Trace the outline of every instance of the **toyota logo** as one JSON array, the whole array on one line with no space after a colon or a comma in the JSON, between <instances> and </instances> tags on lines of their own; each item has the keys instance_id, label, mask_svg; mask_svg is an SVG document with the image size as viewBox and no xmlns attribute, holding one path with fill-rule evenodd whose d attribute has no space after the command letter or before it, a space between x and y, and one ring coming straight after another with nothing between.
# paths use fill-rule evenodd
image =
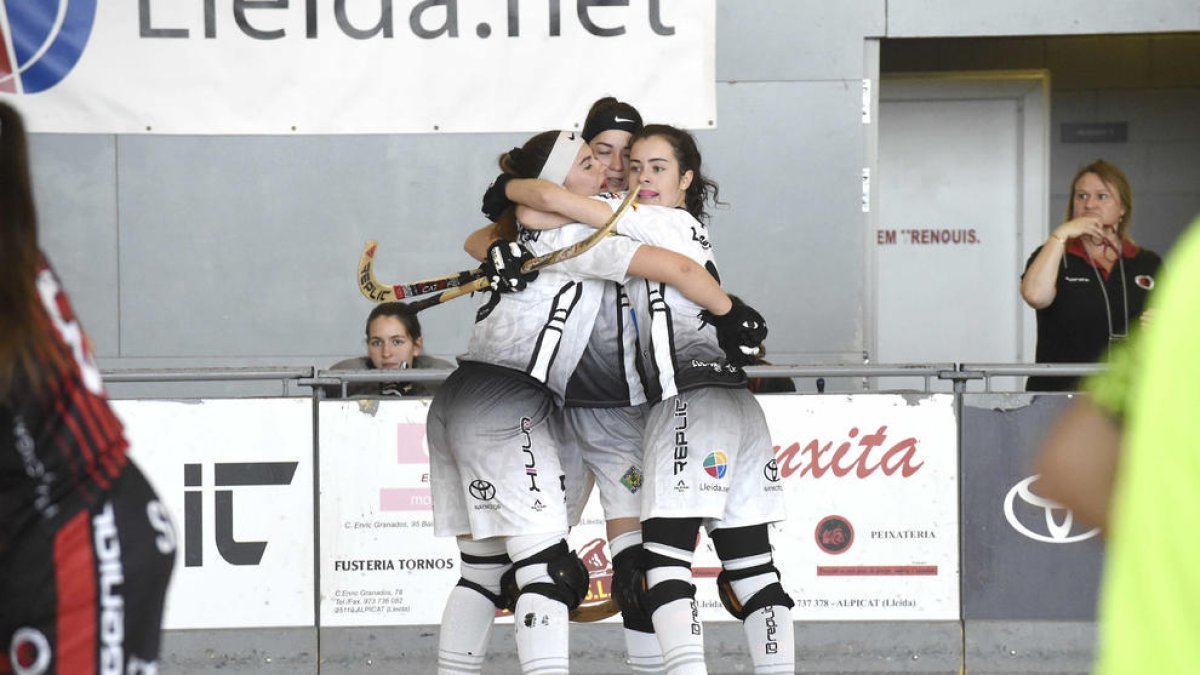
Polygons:
<instances>
[{"instance_id":1,"label":"toyota logo","mask_svg":"<svg viewBox=\"0 0 1200 675\"><path fill-rule=\"evenodd\" d=\"M766 463L763 470L763 474L766 479L771 482L778 482L780 479L780 474L777 461L775 458Z\"/></svg>"},{"instance_id":2,"label":"toyota logo","mask_svg":"<svg viewBox=\"0 0 1200 675\"><path fill-rule=\"evenodd\" d=\"M471 482L469 486L469 492L476 500L487 501L495 498L495 487L488 481L476 479Z\"/></svg>"},{"instance_id":3,"label":"toyota logo","mask_svg":"<svg viewBox=\"0 0 1200 675\"><path fill-rule=\"evenodd\" d=\"M1004 513L1007 520L1014 529L1026 537L1042 542L1059 544L1079 542L1095 537L1099 532L1099 528L1094 528L1084 532L1072 535L1073 513L1060 504L1037 495L1030 489L1030 485L1038 479L1040 475L1034 475L1023 480L1010 489L1004 501ZM1043 509L1045 534L1031 529L1016 516L1014 505L1018 498L1023 502L1034 507ZM1055 519L1055 510L1066 512L1061 521Z\"/></svg>"}]
</instances>

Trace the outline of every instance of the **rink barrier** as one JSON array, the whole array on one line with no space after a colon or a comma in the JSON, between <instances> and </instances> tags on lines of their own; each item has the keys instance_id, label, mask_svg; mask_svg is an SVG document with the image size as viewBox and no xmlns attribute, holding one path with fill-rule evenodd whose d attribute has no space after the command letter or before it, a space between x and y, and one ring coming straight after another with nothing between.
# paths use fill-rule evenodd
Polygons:
<instances>
[{"instance_id":1,"label":"rink barrier","mask_svg":"<svg viewBox=\"0 0 1200 675\"><path fill-rule=\"evenodd\" d=\"M419 551L402 562L419 580L393 608L422 616L419 623L332 620L330 597L379 556L368 550L341 556L342 569L331 573L327 551L338 547L328 503L356 499L362 476L384 475L376 466L356 466L364 448L392 442L417 492L423 486L411 442L429 399L324 401L315 392L312 398L115 401L127 424L135 455L173 512L181 535L180 563L169 601L163 664L167 672L324 673L433 672L436 661L436 616L457 562L451 541L404 534L405 548ZM1086 672L1090 658L1094 598L1101 557L1099 539L1070 524L1047 529L1050 514L1029 490L1028 463L1045 430L1070 396L978 393L854 394L760 395L776 438L778 419L803 427L841 418L841 426L864 417L862 438L882 419L892 439L912 435L925 447L935 426L949 439L953 488L944 506L927 485L896 503L888 502L905 487L896 483L853 495L853 480L816 501L853 522L861 542L874 535L871 521L930 508L913 525L893 527L891 536L930 536L941 545L948 540L936 527L941 518L953 533L951 559L936 566L953 572L952 584L923 588L921 577L899 578L894 587L916 598L953 589L948 615L934 601L926 615L869 615L867 607L845 607L842 615L818 615L811 587L790 591L808 606L797 606L799 670L870 672L883 660L893 672L1009 672L1033 669ZM963 385L1030 366L762 367L757 376L877 378L892 373ZM206 369L202 372L121 372L122 382L138 378L286 377L314 385L395 378L396 373L276 369ZM572 633L573 659L583 672L621 672L619 624L577 625ZM747 658L735 623L701 604L710 640L713 673L743 669ZM783 562L812 554L815 517L811 503L793 511L777 552ZM501 672L515 672L515 657L507 629L495 630L489 660ZM924 407L944 408L950 415L910 435L900 420ZM262 564L284 551L271 568L253 565L256 545L265 549ZM872 407L891 403L898 418L883 420ZM435 381L451 370L401 373ZM818 492L830 475L804 484L804 493ZM330 437L337 414L343 422L341 442ZM838 444L845 429L817 434ZM230 472L251 467L258 483ZM584 531L584 541L571 540L582 551L593 539ZM853 551L831 559L842 569ZM1071 365L1062 374L1099 370ZM906 559L914 569L927 560ZM603 560L602 546L589 550ZM403 408L402 419L386 417Z\"/></svg>"}]
</instances>

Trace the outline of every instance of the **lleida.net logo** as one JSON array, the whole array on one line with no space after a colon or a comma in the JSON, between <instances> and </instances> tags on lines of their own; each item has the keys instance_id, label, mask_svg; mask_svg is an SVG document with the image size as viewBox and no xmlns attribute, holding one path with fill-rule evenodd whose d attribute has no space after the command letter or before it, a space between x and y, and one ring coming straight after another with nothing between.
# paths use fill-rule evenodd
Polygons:
<instances>
[{"instance_id":1,"label":"lleida.net logo","mask_svg":"<svg viewBox=\"0 0 1200 675\"><path fill-rule=\"evenodd\" d=\"M50 89L64 79L78 61L86 45L92 29L98 0L0 0L0 92L32 94Z\"/></svg>"}]
</instances>

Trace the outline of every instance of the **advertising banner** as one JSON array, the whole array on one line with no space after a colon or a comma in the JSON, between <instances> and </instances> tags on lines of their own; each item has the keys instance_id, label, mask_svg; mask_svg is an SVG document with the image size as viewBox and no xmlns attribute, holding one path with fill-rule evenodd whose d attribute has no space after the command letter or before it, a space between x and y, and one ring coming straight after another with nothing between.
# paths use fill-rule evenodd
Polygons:
<instances>
[{"instance_id":1,"label":"advertising banner","mask_svg":"<svg viewBox=\"0 0 1200 675\"><path fill-rule=\"evenodd\" d=\"M175 567L166 603L164 629L280 627L314 626L314 585L312 405L308 399L242 399L196 401L113 401L113 406L125 424L133 456L172 515L177 543Z\"/></svg>"},{"instance_id":2,"label":"advertising banner","mask_svg":"<svg viewBox=\"0 0 1200 675\"><path fill-rule=\"evenodd\" d=\"M765 410L775 448L777 470L787 496L788 519L773 528L772 541L785 588L795 601L794 618L803 621L874 620L955 620L959 618L957 426L952 395L877 395L831 396L776 395L757 397ZM703 600L707 610L724 614L714 592ZM698 556L697 567L711 565L711 574L719 564L714 556Z\"/></svg>"},{"instance_id":3,"label":"advertising banner","mask_svg":"<svg viewBox=\"0 0 1200 675\"><path fill-rule=\"evenodd\" d=\"M787 496L789 519L773 528L772 539L785 587L797 602L797 620L953 620L958 618L957 430L952 396L870 396L761 396L776 447L776 471ZM439 623L444 600L459 576L457 551L453 539L433 537L424 424L427 400L322 402L320 406L321 482L321 626L352 626ZM597 494L593 494L579 526L573 529L569 540L591 573L589 605L609 598L612 571ZM702 621L734 621L722 607L714 583L721 566L706 536L700 538L694 568Z\"/></svg>"},{"instance_id":4,"label":"advertising banner","mask_svg":"<svg viewBox=\"0 0 1200 675\"><path fill-rule=\"evenodd\" d=\"M1098 530L1077 521L1070 511L1038 494L1037 474L1032 469L1041 442L1053 422L1072 400L1070 395L1012 396L970 393L963 398L963 605L964 618L986 620L1040 620L1093 621L1103 558L1103 544Z\"/></svg>"},{"instance_id":5,"label":"advertising banner","mask_svg":"<svg viewBox=\"0 0 1200 675\"><path fill-rule=\"evenodd\" d=\"M715 0L195 0L55 1L0 3L0 95L10 94L36 132L203 134L323 134L509 132L575 127L595 99L610 94L636 104L645 118L692 128L715 126Z\"/></svg>"}]
</instances>

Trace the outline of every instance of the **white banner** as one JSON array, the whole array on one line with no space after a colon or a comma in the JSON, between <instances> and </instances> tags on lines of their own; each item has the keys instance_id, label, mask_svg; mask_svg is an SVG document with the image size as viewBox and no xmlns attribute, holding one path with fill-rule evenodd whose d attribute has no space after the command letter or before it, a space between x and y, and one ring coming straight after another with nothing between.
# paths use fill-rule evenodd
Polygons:
<instances>
[{"instance_id":1,"label":"white banner","mask_svg":"<svg viewBox=\"0 0 1200 675\"><path fill-rule=\"evenodd\" d=\"M427 445L425 441L425 421L429 399L389 401L372 400L323 402L319 405L321 510L320 576L322 581L321 626L354 626L408 624L439 624L444 603L459 574L458 552L454 539L433 536Z\"/></svg>"},{"instance_id":2,"label":"white banner","mask_svg":"<svg viewBox=\"0 0 1200 675\"><path fill-rule=\"evenodd\" d=\"M611 94L636 105L647 120L695 128L715 126L715 0L120 0L47 0L43 2L0 2L0 87L26 115L32 132L206 134L292 134L495 132L537 131L579 125L593 100Z\"/></svg>"},{"instance_id":3,"label":"white banner","mask_svg":"<svg viewBox=\"0 0 1200 675\"><path fill-rule=\"evenodd\" d=\"M771 531L776 559L799 620L957 620L959 612L957 430L951 395L919 397L868 395L860 396L761 396L776 447L778 475L785 485L789 518ZM446 596L459 577L458 556L453 540L432 536L424 420L427 400L321 402L321 624L327 626L438 625ZM592 495L580 526L573 529L570 540L592 575L591 604L608 598L612 571L597 494ZM702 621L732 621L719 601L713 580L721 566L706 536L701 539L694 566Z\"/></svg>"},{"instance_id":4,"label":"white banner","mask_svg":"<svg viewBox=\"0 0 1200 675\"><path fill-rule=\"evenodd\" d=\"M310 399L241 399L187 402L165 401L113 401L131 444L131 454L170 511L177 533L176 563L167 598L163 628L172 629L314 626L314 582L312 417Z\"/></svg>"},{"instance_id":5,"label":"white banner","mask_svg":"<svg viewBox=\"0 0 1200 675\"><path fill-rule=\"evenodd\" d=\"M871 395L847 396L760 395L771 431L779 474L786 486L788 519L773 528L772 541L785 588L796 602L796 620L955 620L959 619L958 466L957 426L952 395ZM696 565L720 566L713 554L706 564L698 554Z\"/></svg>"}]
</instances>

